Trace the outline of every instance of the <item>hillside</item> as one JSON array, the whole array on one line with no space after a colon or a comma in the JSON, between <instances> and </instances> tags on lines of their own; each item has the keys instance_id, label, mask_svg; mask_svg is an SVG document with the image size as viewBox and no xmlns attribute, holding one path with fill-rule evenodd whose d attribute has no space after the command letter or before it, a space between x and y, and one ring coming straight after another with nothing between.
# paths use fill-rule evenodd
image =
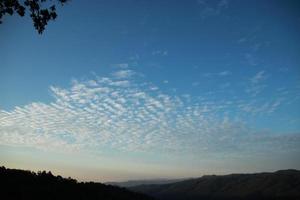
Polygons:
<instances>
[{"instance_id":1,"label":"hillside","mask_svg":"<svg viewBox=\"0 0 300 200\"><path fill-rule=\"evenodd\" d=\"M300 171L294 170L282 170L272 173L241 174L235 174L219 176L213 175L169 184L157 185L142 185L130 188L131 190L144 193L163 200L188 200L201 199L208 200L216 199L220 200L229 199L233 200L242 199L256 199L254 200L264 199L285 200L300 199Z\"/></svg>"},{"instance_id":2,"label":"hillside","mask_svg":"<svg viewBox=\"0 0 300 200\"><path fill-rule=\"evenodd\" d=\"M12 169L8 169L4 167L0 167L0 177L1 199L14 200L33 200L37 199L50 200L68 199L77 200L94 200L98 199L105 200L151 200L152 198L145 195L130 191L124 188L120 188L115 186L110 186L99 183L90 182L86 183L82 182L80 183L73 179L69 178L68 179L52 175L51 172L39 172L37 173L29 171Z\"/></svg>"},{"instance_id":3,"label":"hillside","mask_svg":"<svg viewBox=\"0 0 300 200\"><path fill-rule=\"evenodd\" d=\"M181 181L188 179L186 178L184 179L159 179L141 180L132 180L120 182L108 182L104 183L107 184L122 187L132 187L140 185L147 185L162 184L166 184L173 183Z\"/></svg>"}]
</instances>

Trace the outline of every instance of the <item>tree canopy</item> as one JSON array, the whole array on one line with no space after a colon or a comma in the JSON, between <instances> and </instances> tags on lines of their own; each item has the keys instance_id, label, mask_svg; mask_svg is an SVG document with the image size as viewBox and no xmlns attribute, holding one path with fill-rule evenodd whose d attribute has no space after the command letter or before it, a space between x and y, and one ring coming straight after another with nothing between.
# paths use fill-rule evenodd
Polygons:
<instances>
[{"instance_id":1,"label":"tree canopy","mask_svg":"<svg viewBox=\"0 0 300 200\"><path fill-rule=\"evenodd\" d=\"M139 193L134 192L124 188L92 182L79 182L71 178L64 178L60 176L54 176L51 172L41 171L37 173L29 171L13 169L9 169L0 166L0 177L1 199L18 200L23 200L27 199L34 200L57 200L61 199L84 200L94 200L98 199L105 200L153 200L152 197Z\"/></svg>"},{"instance_id":2,"label":"tree canopy","mask_svg":"<svg viewBox=\"0 0 300 200\"><path fill-rule=\"evenodd\" d=\"M39 32L37 33L42 34L45 29L45 28L49 21L54 20L57 18L56 6L59 4L62 6L65 5L68 0L13 0L0 0L0 25L3 21L3 17L6 15L10 15L17 14L22 17L26 15L28 12L33 22L35 29Z\"/></svg>"}]
</instances>

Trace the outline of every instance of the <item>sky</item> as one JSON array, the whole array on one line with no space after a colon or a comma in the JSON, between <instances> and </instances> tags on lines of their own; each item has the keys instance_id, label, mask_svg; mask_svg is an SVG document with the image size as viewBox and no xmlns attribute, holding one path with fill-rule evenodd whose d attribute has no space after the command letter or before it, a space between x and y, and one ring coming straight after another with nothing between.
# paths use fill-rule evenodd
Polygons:
<instances>
[{"instance_id":1,"label":"sky","mask_svg":"<svg viewBox=\"0 0 300 200\"><path fill-rule=\"evenodd\" d=\"M7 167L34 170L50 170L54 173L79 179L105 182L138 179L197 177L206 174L248 173L292 168L300 170L300 11L300 1L284 0L222 0L154 1L138 0L106 1L72 1L58 9L58 20L49 23L42 35L37 34L29 17L5 16L0 29L0 164Z\"/></svg>"}]
</instances>

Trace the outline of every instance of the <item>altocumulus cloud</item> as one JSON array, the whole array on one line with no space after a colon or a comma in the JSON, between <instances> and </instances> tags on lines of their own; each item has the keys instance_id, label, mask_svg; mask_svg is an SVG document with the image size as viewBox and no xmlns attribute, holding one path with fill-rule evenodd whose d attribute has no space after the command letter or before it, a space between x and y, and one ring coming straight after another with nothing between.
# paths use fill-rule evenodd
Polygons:
<instances>
[{"instance_id":1,"label":"altocumulus cloud","mask_svg":"<svg viewBox=\"0 0 300 200\"><path fill-rule=\"evenodd\" d=\"M114 72L110 77L95 77L91 80L73 81L70 88L50 87L50 91L54 99L51 103L34 102L22 107L15 107L12 111L0 110L0 143L5 145L34 147L42 149L53 150L83 151L100 152L108 148L124 152L129 152L192 153L218 154L220 152L230 154L235 152L244 153L250 153L254 151L266 151L276 149L282 151L299 150L299 143L300 139L298 135L275 135L268 133L264 133L248 128L245 120L241 117L230 118L228 114L232 109L237 113L251 112L251 106L256 107L256 112L260 112L259 107L250 102L233 101L207 101L205 97L187 98L180 96L166 94L153 84L144 82L136 79L134 71L127 69ZM268 109L273 112L282 102L276 102L260 109Z\"/></svg>"}]
</instances>

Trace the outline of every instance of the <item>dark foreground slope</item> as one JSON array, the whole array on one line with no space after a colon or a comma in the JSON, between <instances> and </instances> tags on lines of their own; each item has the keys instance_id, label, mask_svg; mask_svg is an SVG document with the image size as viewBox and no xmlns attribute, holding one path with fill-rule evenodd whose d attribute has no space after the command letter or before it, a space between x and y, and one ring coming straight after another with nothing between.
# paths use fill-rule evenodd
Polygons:
<instances>
[{"instance_id":1,"label":"dark foreground slope","mask_svg":"<svg viewBox=\"0 0 300 200\"><path fill-rule=\"evenodd\" d=\"M64 200L68 199L73 200L95 200L99 199L104 200L147 200L154 199L145 195L130 191L126 189L113 186L103 185L105 184L91 182L87 183L79 183L75 180L70 178L66 179L59 176L54 176L49 172L42 172L36 173L29 171L11 169L7 169L4 167L0 167L0 192L1 190L0 198L10 200L42 200L57 200L59 199Z\"/></svg>"},{"instance_id":2,"label":"dark foreground slope","mask_svg":"<svg viewBox=\"0 0 300 200\"><path fill-rule=\"evenodd\" d=\"M293 200L300 199L300 171L294 170L283 170L272 173L242 174L235 174L220 176L204 176L200 178L193 179L170 184L156 185L142 185L130 188L131 190L151 195L158 199L169 200L210 200L214 199L223 200L251 199L256 200L264 199L273 200Z\"/></svg>"}]
</instances>

